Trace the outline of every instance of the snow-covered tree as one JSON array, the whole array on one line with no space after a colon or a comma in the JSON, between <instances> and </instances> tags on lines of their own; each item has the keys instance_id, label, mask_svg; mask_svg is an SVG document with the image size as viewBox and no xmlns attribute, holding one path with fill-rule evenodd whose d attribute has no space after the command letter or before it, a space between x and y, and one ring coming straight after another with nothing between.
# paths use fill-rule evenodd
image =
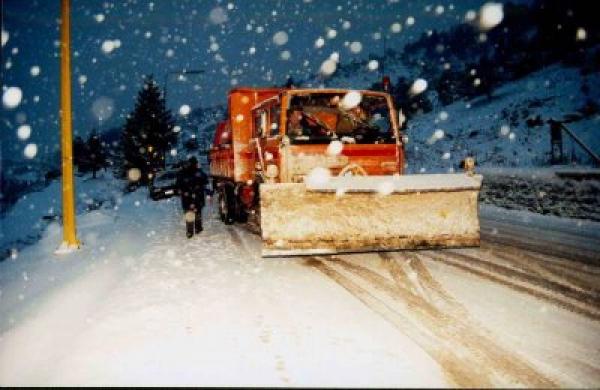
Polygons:
<instances>
[{"instance_id":1,"label":"snow-covered tree","mask_svg":"<svg viewBox=\"0 0 600 390\"><path fill-rule=\"evenodd\" d=\"M134 110L128 116L122 133L123 173L127 173L131 169L139 169L141 176L140 180L141 184L146 184L156 172L165 168L165 155L167 151L177 140L177 133L173 131L174 121L170 110L166 108L164 97L155 81L150 75L144 82L143 88L139 91Z\"/></svg>"}]
</instances>

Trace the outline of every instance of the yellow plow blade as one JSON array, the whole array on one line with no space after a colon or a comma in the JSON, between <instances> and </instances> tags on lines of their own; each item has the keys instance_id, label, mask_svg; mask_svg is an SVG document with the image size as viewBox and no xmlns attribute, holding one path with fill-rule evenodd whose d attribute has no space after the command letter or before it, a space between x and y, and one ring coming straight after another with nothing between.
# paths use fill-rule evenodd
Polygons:
<instances>
[{"instance_id":1,"label":"yellow plow blade","mask_svg":"<svg viewBox=\"0 0 600 390\"><path fill-rule=\"evenodd\" d=\"M478 210L478 195L482 179L481 175L453 174L432 174L428 175L336 177L319 186L308 186L302 183L260 184L261 210L260 214L264 256L324 254L421 248L477 246L480 240Z\"/></svg>"}]
</instances>

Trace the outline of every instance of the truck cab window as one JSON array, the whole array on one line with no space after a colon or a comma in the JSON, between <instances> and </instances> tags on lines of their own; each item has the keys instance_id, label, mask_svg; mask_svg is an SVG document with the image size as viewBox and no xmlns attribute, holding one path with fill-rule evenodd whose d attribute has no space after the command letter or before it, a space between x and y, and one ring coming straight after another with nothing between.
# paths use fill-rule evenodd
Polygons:
<instances>
[{"instance_id":1,"label":"truck cab window","mask_svg":"<svg viewBox=\"0 0 600 390\"><path fill-rule=\"evenodd\" d=\"M272 105L270 108L269 117L270 121L269 128L269 135L270 137L274 137L278 135L279 133L279 126L281 113L281 109L280 105Z\"/></svg>"},{"instance_id":2,"label":"truck cab window","mask_svg":"<svg viewBox=\"0 0 600 390\"><path fill-rule=\"evenodd\" d=\"M262 123L263 119L263 115L260 115L265 111L261 110L255 110L253 114L253 120L254 124L253 133L253 137L258 138L262 136L263 132Z\"/></svg>"},{"instance_id":3,"label":"truck cab window","mask_svg":"<svg viewBox=\"0 0 600 390\"><path fill-rule=\"evenodd\" d=\"M390 117L391 108L384 96L372 94L361 95L355 92L349 97L342 94L331 93L327 92L293 96L288 113L287 132L292 142L299 143L311 143L318 144L331 142L331 140L338 139L346 143L374 144L381 143L393 143L394 141Z\"/></svg>"}]
</instances>

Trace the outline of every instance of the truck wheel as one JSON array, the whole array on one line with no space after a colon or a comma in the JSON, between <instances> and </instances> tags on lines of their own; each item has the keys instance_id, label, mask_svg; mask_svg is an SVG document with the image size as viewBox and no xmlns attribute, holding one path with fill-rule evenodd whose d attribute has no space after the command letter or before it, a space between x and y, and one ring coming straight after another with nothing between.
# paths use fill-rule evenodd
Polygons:
<instances>
[{"instance_id":1,"label":"truck wheel","mask_svg":"<svg viewBox=\"0 0 600 390\"><path fill-rule=\"evenodd\" d=\"M241 186L238 186L234 192L235 196L234 195L235 205L235 217L236 221L242 223L246 223L248 219L248 215L246 211L240 195Z\"/></svg>"},{"instance_id":2,"label":"truck wheel","mask_svg":"<svg viewBox=\"0 0 600 390\"><path fill-rule=\"evenodd\" d=\"M219 216L222 222L225 222L225 213L226 205L222 204L224 203L224 196L221 190L219 190L218 193L218 204Z\"/></svg>"},{"instance_id":3,"label":"truck wheel","mask_svg":"<svg viewBox=\"0 0 600 390\"><path fill-rule=\"evenodd\" d=\"M237 201L236 203L237 207L236 220L241 223L246 223L248 219L248 215L240 201Z\"/></svg>"},{"instance_id":4,"label":"truck wheel","mask_svg":"<svg viewBox=\"0 0 600 390\"><path fill-rule=\"evenodd\" d=\"M221 220L226 224L233 224L235 221L234 215L235 211L235 203L233 189L231 186L225 185L219 192L219 212Z\"/></svg>"}]
</instances>

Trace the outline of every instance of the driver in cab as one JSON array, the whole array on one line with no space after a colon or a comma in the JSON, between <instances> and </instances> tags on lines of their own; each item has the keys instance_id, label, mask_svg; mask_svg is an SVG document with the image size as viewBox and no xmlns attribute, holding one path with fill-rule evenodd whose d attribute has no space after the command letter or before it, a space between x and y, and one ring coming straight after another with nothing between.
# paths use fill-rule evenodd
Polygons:
<instances>
[{"instance_id":1,"label":"driver in cab","mask_svg":"<svg viewBox=\"0 0 600 390\"><path fill-rule=\"evenodd\" d=\"M294 109L290 111L288 125L288 133L293 136L322 136L326 135L326 132L313 117L299 109Z\"/></svg>"}]
</instances>

